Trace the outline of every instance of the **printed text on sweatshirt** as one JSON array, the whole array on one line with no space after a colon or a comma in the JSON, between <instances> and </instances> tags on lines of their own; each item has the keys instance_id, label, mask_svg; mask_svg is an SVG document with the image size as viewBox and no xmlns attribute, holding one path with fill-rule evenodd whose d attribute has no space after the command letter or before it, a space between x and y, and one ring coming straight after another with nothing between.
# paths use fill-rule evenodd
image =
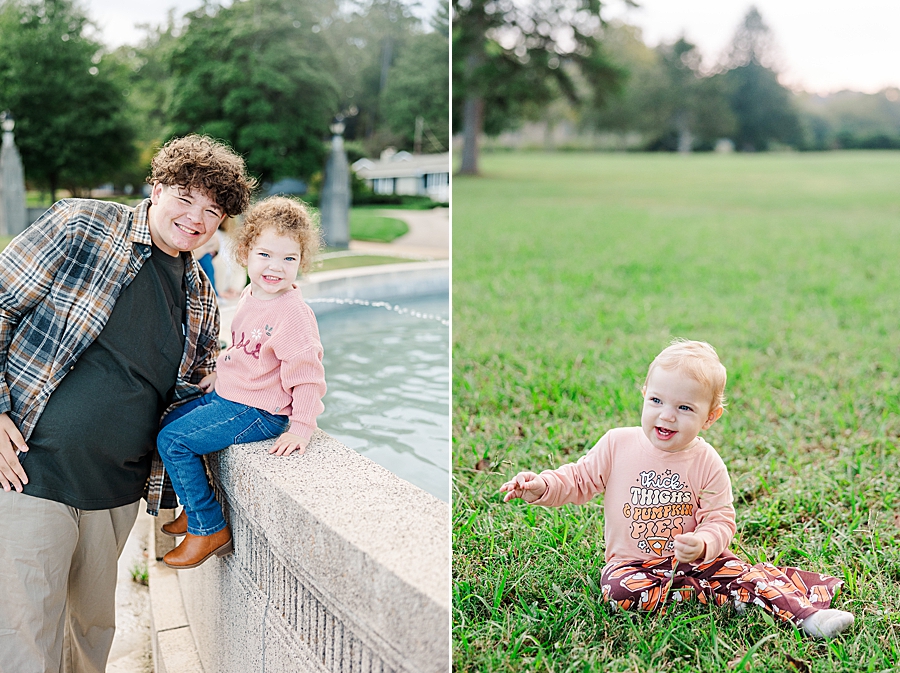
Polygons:
<instances>
[{"instance_id":1,"label":"printed text on sweatshirt","mask_svg":"<svg viewBox=\"0 0 900 673\"><path fill-rule=\"evenodd\" d=\"M707 544L703 561L715 559L728 547L736 530L731 484L726 467L712 446L699 437L684 450L672 453L658 449L651 444L640 427L614 429L605 434L590 451L577 462L540 473L549 488L535 504L549 506L584 503L604 492L605 560L644 560L674 555L674 535L694 531Z\"/></svg>"}]
</instances>

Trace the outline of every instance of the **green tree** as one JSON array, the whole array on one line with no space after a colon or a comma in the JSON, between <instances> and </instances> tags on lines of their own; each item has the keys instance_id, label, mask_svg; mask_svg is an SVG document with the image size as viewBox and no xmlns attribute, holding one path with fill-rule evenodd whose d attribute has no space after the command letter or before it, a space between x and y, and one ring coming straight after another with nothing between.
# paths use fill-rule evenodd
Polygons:
<instances>
[{"instance_id":1,"label":"green tree","mask_svg":"<svg viewBox=\"0 0 900 673\"><path fill-rule=\"evenodd\" d=\"M178 30L174 10L170 10L165 25L145 28L146 34L137 45L123 45L111 53L111 58L115 59L127 74L127 87L125 92L134 113L141 121L137 131L139 143L160 143L168 134L167 104L172 95L172 83L169 73L169 60L178 40Z\"/></svg>"},{"instance_id":2,"label":"green tree","mask_svg":"<svg viewBox=\"0 0 900 673\"><path fill-rule=\"evenodd\" d=\"M460 119L464 139L461 173L478 174L477 139L482 132L496 133L513 123L528 105L544 105L561 94L575 103L586 98L597 108L621 82L623 73L608 57L601 44L601 2L597 0L556 0L552 2L526 2L522 0L453 0L453 61L452 68L455 121ZM574 67L587 88L587 95L581 93L572 74Z\"/></svg>"},{"instance_id":3,"label":"green tree","mask_svg":"<svg viewBox=\"0 0 900 673\"><path fill-rule=\"evenodd\" d=\"M103 46L84 36L90 21L72 0L8 0L0 5L0 109L10 109L16 117L16 140L21 153L27 180L49 190L53 199L61 186L76 194L112 177L135 157L134 132L123 94L126 74L116 61L104 53Z\"/></svg>"},{"instance_id":4,"label":"green tree","mask_svg":"<svg viewBox=\"0 0 900 673\"><path fill-rule=\"evenodd\" d=\"M387 84L381 95L381 110L387 126L402 139L402 145L410 149L428 148L432 151L446 151L449 147L449 96L448 81L449 43L445 35L436 31L411 38L389 71Z\"/></svg>"},{"instance_id":5,"label":"green tree","mask_svg":"<svg viewBox=\"0 0 900 673\"><path fill-rule=\"evenodd\" d=\"M390 82L394 66L400 55L406 52L408 44L422 34L423 26L411 11L409 4L398 0L364 0L360 2L344 4L324 33L334 53L337 65L337 78L341 84L341 110L348 111L345 138L363 142L369 153L375 153L386 145L402 143L404 139L392 131L381 108L384 90ZM446 86L447 77L445 64L444 82Z\"/></svg>"},{"instance_id":6,"label":"green tree","mask_svg":"<svg viewBox=\"0 0 900 673\"><path fill-rule=\"evenodd\" d=\"M755 7L751 7L735 35L722 77L732 111L736 119L735 143L738 149L746 151L766 151L773 141L795 145L802 141L802 130L799 116L794 104L792 93L778 82L778 76L774 69L774 48L770 30Z\"/></svg>"},{"instance_id":7,"label":"green tree","mask_svg":"<svg viewBox=\"0 0 900 673\"><path fill-rule=\"evenodd\" d=\"M168 56L171 90L167 111L171 134L180 135L194 131L225 140L244 156L249 170L267 182L290 176L310 176L320 169L325 155L329 121L341 109L335 59L322 33L329 20L329 6L298 0L241 0L226 8L207 5L185 16L189 23Z\"/></svg>"},{"instance_id":8,"label":"green tree","mask_svg":"<svg viewBox=\"0 0 900 673\"><path fill-rule=\"evenodd\" d=\"M657 111L665 118L659 134L650 142L649 149L655 149L688 151L694 148L711 149L716 139L731 134L735 128L735 119L730 109L722 80L714 77L705 76L701 70L702 57L694 45L682 38L671 44L662 44L657 49L664 78L664 85L657 94Z\"/></svg>"},{"instance_id":9,"label":"green tree","mask_svg":"<svg viewBox=\"0 0 900 673\"><path fill-rule=\"evenodd\" d=\"M592 109L585 112L584 123L602 129L623 132L640 132L644 138L643 146L649 149L673 151L679 149L710 149L718 138L731 135L735 125L721 79L708 76L701 69L702 58L695 46L682 38L671 44L662 44L652 50L643 43L639 28L618 23L607 26L604 32L604 42L610 54L627 71L627 81L620 94L613 98L600 110Z\"/></svg>"},{"instance_id":10,"label":"green tree","mask_svg":"<svg viewBox=\"0 0 900 673\"><path fill-rule=\"evenodd\" d=\"M169 55L177 41L177 29L173 10L170 10L166 25L148 28L145 37L136 45L123 45L111 53L109 58L117 64L123 74L125 85L123 93L127 100L127 105L136 133L135 143L138 151L138 156L115 174L114 183L121 188L127 185L137 186L143 183L149 172L150 160L169 135L169 122L167 114L167 102L171 96L171 81L168 70Z\"/></svg>"}]
</instances>

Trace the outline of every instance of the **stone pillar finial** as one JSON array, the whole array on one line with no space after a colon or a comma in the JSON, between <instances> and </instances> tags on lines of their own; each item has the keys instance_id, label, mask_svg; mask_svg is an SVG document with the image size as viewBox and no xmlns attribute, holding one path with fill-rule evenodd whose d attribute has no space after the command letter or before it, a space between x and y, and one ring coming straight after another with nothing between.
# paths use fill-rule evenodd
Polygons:
<instances>
[{"instance_id":1,"label":"stone pillar finial","mask_svg":"<svg viewBox=\"0 0 900 673\"><path fill-rule=\"evenodd\" d=\"M0 146L0 235L16 235L26 228L26 208L24 174L21 158L14 141L13 130L15 126L15 120L12 114L7 110L0 113L0 126L3 132L2 148Z\"/></svg>"},{"instance_id":2,"label":"stone pillar finial","mask_svg":"<svg viewBox=\"0 0 900 673\"><path fill-rule=\"evenodd\" d=\"M351 203L349 165L343 141L344 121L342 116L336 116L331 126L332 135L331 151L326 164L324 183L320 200L321 222L326 245L331 248L346 249L349 245L349 210Z\"/></svg>"}]
</instances>

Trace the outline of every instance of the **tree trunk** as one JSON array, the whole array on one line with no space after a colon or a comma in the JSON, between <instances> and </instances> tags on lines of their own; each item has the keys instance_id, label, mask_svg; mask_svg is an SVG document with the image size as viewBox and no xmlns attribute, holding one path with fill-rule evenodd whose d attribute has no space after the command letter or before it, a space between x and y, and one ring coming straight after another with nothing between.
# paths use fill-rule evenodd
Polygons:
<instances>
[{"instance_id":1,"label":"tree trunk","mask_svg":"<svg viewBox=\"0 0 900 673\"><path fill-rule=\"evenodd\" d=\"M478 140L481 134L483 126L483 116L484 100L480 97L470 96L465 99L463 114L463 134L464 138L461 165L459 173L465 175L478 175Z\"/></svg>"}]
</instances>

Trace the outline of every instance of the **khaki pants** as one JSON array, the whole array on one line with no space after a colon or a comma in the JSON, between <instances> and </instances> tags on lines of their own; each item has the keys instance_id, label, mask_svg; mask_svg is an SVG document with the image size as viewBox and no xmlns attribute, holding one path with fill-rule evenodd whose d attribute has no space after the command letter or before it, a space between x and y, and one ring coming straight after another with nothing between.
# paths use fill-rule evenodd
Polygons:
<instances>
[{"instance_id":1,"label":"khaki pants","mask_svg":"<svg viewBox=\"0 0 900 673\"><path fill-rule=\"evenodd\" d=\"M115 596L118 560L137 515L139 502L108 510L81 510L53 501L0 490L0 673L104 673L115 630Z\"/></svg>"}]
</instances>

